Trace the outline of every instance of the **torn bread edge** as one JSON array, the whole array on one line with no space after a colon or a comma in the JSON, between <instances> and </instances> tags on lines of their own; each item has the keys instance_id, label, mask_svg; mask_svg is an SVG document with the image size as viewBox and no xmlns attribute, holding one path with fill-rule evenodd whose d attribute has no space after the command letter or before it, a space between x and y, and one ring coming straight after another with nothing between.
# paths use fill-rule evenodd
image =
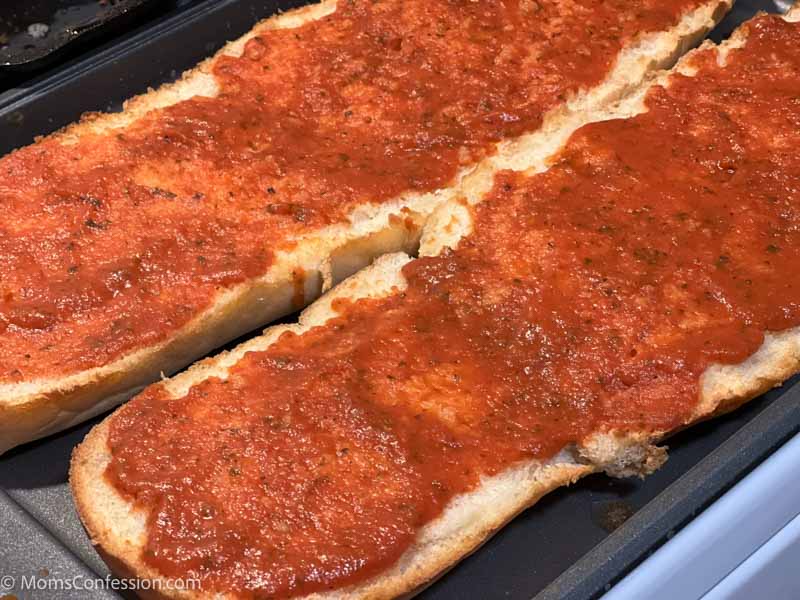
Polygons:
<instances>
[{"instance_id":1,"label":"torn bread edge","mask_svg":"<svg viewBox=\"0 0 800 600\"><path fill-rule=\"evenodd\" d=\"M638 86L654 71L667 67L705 35L731 7L733 0L709 0L685 15L677 25L666 31L647 33L622 50L608 77L598 86L581 92L545 115L540 130L497 145L496 155L459 173L450 187L423 194L407 193L385 203L367 203L354 210L346 223L333 225L294 239L294 250L277 253L275 262L265 275L220 292L209 308L162 342L130 352L109 364L62 376L15 383L0 383L0 452L73 426L120 404L161 376L173 374L198 358L230 341L301 307L295 305L297 275L302 273L304 305L316 298L329 287L369 264L376 257L396 251L414 253L424 222L438 206L464 194L464 180L476 171L486 173L502 168L512 168L523 154L546 157L562 144L574 129L599 117L608 106ZM123 113L91 115L53 135L63 143L74 144L84 135L125 127L151 111L197 96L214 96L218 91L212 72L215 59L222 55L240 55L247 41L267 29L297 27L335 12L335 0L327 0L264 20L249 33L224 47L219 53L183 75L179 80L126 102Z\"/></svg>"}]
</instances>

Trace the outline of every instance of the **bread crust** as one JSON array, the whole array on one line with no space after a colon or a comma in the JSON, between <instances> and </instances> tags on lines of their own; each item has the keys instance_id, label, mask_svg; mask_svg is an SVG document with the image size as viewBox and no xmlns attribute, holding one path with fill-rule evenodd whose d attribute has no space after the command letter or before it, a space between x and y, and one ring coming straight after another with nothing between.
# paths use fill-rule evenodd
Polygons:
<instances>
[{"instance_id":1,"label":"bread crust","mask_svg":"<svg viewBox=\"0 0 800 600\"><path fill-rule=\"evenodd\" d=\"M240 336L303 307L296 305L297 292L294 273L303 272L303 296L306 302L313 300L323 291L380 255L397 250L416 251L424 215L431 210L424 204L436 202L434 193L421 198L418 212L399 206L384 206L379 214L360 224L360 235L343 226L333 226L306 240L290 253L283 254L267 274L221 293L209 308L168 339L157 345L138 350L106 365L56 379L31 381L18 384L0 384L0 453L22 443L39 438L72 426L119 405L159 376L171 375L201 356Z\"/></svg>"},{"instance_id":2,"label":"bread crust","mask_svg":"<svg viewBox=\"0 0 800 600\"><path fill-rule=\"evenodd\" d=\"M659 467L665 457L664 450L654 445L673 432L658 432L651 435L619 436L604 434L588 441L581 448L567 448L548 462L531 461L520 463L495 477L483 480L479 488L454 499L441 516L421 530L416 541L390 570L358 586L306 596L313 599L354 598L388 598L412 595L431 583L462 558L472 552L512 519L554 489L574 482L586 475L604 470L616 475L642 475ZM155 580L160 576L138 558L146 537L146 514L121 496L105 478L104 473L111 457L106 443L112 416L93 429L72 456L70 480L78 511L95 547L113 571L121 576ZM702 377L700 401L694 422L707 419L735 408L781 382L800 369L800 328L767 336L761 348L742 364L711 367ZM271 327L265 334L220 357L202 362L164 384L172 395L178 396L198 381L213 375L219 376L247 352L264 350L285 331L299 332L324 323L336 314L330 305L337 298L379 297L401 290L405 284L400 270L411 259L405 254L385 256L338 286L304 311L298 324ZM150 591L143 598L197 598L203 595L178 592L164 594ZM235 598L231 593L219 598Z\"/></svg>"}]
</instances>

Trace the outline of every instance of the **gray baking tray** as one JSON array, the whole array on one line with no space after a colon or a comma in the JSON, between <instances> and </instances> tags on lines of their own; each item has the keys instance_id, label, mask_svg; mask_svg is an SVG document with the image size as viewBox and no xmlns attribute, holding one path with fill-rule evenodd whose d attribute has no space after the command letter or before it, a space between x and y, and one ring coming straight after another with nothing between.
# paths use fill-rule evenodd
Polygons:
<instances>
[{"instance_id":1,"label":"gray baking tray","mask_svg":"<svg viewBox=\"0 0 800 600\"><path fill-rule=\"evenodd\" d=\"M0 12L0 68L26 69L34 68L66 47L88 37L96 36L127 23L144 9L155 4L155 0L4 0Z\"/></svg>"}]
</instances>

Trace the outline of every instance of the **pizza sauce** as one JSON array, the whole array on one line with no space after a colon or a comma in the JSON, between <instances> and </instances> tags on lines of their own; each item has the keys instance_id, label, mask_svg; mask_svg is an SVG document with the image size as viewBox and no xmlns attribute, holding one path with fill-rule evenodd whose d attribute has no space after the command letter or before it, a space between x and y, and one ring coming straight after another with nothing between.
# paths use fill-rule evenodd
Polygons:
<instances>
[{"instance_id":1,"label":"pizza sauce","mask_svg":"<svg viewBox=\"0 0 800 600\"><path fill-rule=\"evenodd\" d=\"M163 341L211 305L219 291L266 273L277 250L288 247L293 236L345 220L355 205L392 199L402 192L426 192L449 184L460 168L491 152L497 141L537 129L544 113L579 90L596 84L607 75L620 49L640 32L666 29L702 0L437 1L421 0L341 0L334 14L294 29L263 30L247 43L241 57L221 56L212 67L220 92L214 97L197 97L151 112L128 126L99 133L84 132L74 145L52 136L0 159L0 383L63 375L106 364L128 352Z\"/></svg>"},{"instance_id":2,"label":"pizza sauce","mask_svg":"<svg viewBox=\"0 0 800 600\"><path fill-rule=\"evenodd\" d=\"M387 298L336 302L339 316L302 334L285 333L265 351L247 353L223 379L210 377L176 399L155 385L127 405L110 421L108 481L150 515L144 561L166 576L200 578L207 590L232 590L246 597L287 597L359 583L389 567L409 548L422 526L438 516L453 497L521 461L550 458L562 448L602 431L666 432L687 424L698 401L700 376L712 363L740 363L761 346L765 332L800 326L800 292L796 278L800 252L800 25L764 16L751 21L747 46L731 52L723 69L713 48L695 55L696 77L674 75L668 88L653 87L646 100L648 111L633 118L592 124L579 130L546 173L500 173L490 194L473 209L474 233L440 255L413 260L402 269L409 286Z\"/></svg>"}]
</instances>

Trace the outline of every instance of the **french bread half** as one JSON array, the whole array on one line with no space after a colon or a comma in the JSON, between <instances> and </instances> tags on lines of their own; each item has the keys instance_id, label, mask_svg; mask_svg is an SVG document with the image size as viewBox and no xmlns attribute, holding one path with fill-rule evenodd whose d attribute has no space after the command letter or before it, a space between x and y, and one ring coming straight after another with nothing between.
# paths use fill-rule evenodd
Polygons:
<instances>
[{"instance_id":1,"label":"french bread half","mask_svg":"<svg viewBox=\"0 0 800 600\"><path fill-rule=\"evenodd\" d=\"M427 189L407 189L386 199L361 198L329 223L294 225L258 250L272 259L262 272L218 285L202 303L190 304L196 274L168 273L178 283L149 292L142 287L126 306L135 307L158 296L164 311L153 309L149 316L114 308L116 300L131 295L145 260L163 260L169 251L136 246L136 235L109 254L104 245L116 245L113 219L93 215L120 209L120 221L142 219L120 201L111 202L80 189L46 196L36 214L17 220L11 207L7 223L0 227L0 267L6 270L0 293L0 452L78 423L115 406L163 374L171 374L224 343L299 308L382 253L416 251L422 224L438 205L457 196L461 180L477 168L477 162L466 157L449 182ZM175 82L128 101L120 114L87 115L82 121L0 160L0 170L9 181L0 181L0 203L32 210L25 191L48 185L47 172L59 177L70 170L80 171L85 155L99 164L117 159L113 145L192 102L211 107L207 123L200 111L178 123L200 123L181 143L199 145L203 127L213 125L214 99L237 93L224 87L219 79L219 61L230 60L234 71L251 41L272 30L300 28L329 19L338 10L335 2L329 0L268 19ZM519 135L499 139L482 152L489 169L513 167L524 156L549 154L574 128L601 115L606 107L657 69L669 65L714 26L733 0L687 1L679 22L667 22L669 2L645 1L630 19L626 8L611 8L610 18L629 27L645 14L647 31L627 38L618 54L598 58L589 79L597 81L587 88L577 80L559 83L547 93L552 96ZM188 178L202 191L171 190L180 167L167 155L163 162L149 161L146 172L135 175L142 181L153 218L135 227L143 240L151 224L168 229L152 243L165 245L192 235L180 222L192 219L191 201L209 201L210 180L217 184L228 176L225 166L191 167ZM555 2L540 14L526 13L547 34L576 22L553 12L578 9ZM302 198L294 197L274 207L280 220L287 205L297 219L304 219ZM105 175L84 185L117 194L122 186ZM197 226L220 232L228 225L223 211ZM71 280L94 263L109 264L77 285ZM74 226L82 233L76 251L74 237L65 237L63 230ZM46 147L51 154L43 168L32 158ZM552 72L556 59L542 57L542 73ZM259 198L243 198L264 216ZM70 264L69 252L84 252L79 264ZM221 247L231 242L231 232L218 235ZM236 181L226 179L218 190L235 189ZM237 234L242 241L259 234L250 231ZM68 167L60 163L59 146L64 149ZM246 226L251 217L239 217L239 225ZM258 60L258 44L249 51ZM353 178L365 175L355 168ZM177 311L177 319L163 313ZM177 296L172 305L164 298ZM149 323L165 321L153 329ZM438 160L431 151L430 164Z\"/></svg>"},{"instance_id":2,"label":"french bread half","mask_svg":"<svg viewBox=\"0 0 800 600\"><path fill-rule=\"evenodd\" d=\"M730 410L785 380L800 368L800 327L766 332L760 347L742 362L710 365L698 379L697 396L677 421L666 414L659 422L670 426L602 428L569 443L551 456L515 462L500 472L482 477L478 486L450 499L437 517L420 528L400 558L384 570L358 583L303 595L310 598L386 598L413 594L477 547L505 523L548 492L592 472L605 471L613 475L645 475L662 464L667 452L655 444L674 431ZM408 268L421 261L469 251L472 236L481 231L477 214L499 194L512 192L516 183L565 168L563 163L581 156L581 143L604 130L586 128L576 133L571 142L561 149L563 137L553 147L557 152L516 157L514 165L526 172L497 174L488 166L463 179L461 199L440 205L426 224L417 261L403 254L386 255L333 289L304 311L297 325L271 327L264 334L221 356L198 363L186 372L149 389L152 410L182 398L201 386L213 398L214 389L235 378L238 366L276 348L333 326L346 329L350 322L342 319L361 306L382 306L382 300L403 297L409 288ZM155 517L152 503L145 505L119 491L107 474L114 460L113 452L127 449L109 447L109 436L116 419L125 419L148 401L142 397L125 406L94 429L74 454L70 479L80 516L98 550L117 574L164 582L168 577L143 558ZM660 98L659 91L675 85L691 86L694 79L711 78L738 64L754 31L760 32L768 21L756 20L746 25L719 47L709 43L686 56L672 72L663 74L607 110L595 113L595 119L632 119L647 112L647 98ZM167 591L165 586L152 597L197 598L201 597L232 598L252 591L269 592L255 587L249 590ZM756 97L757 75L735 88L739 99ZM777 54L760 65L766 69L787 69L786 56ZM779 153L800 134L791 128L784 137L770 142ZM448 399L458 421L460 402L468 414L467 396ZM430 400L430 390L423 385L411 403ZM262 402L281 402L280 388ZM788 22L800 21L800 15L796 9L785 16ZM232 423L219 422L210 430L231 428ZM447 389L442 382L432 379L435 389ZM585 159L602 163L602 158L592 154ZM776 172L777 176L797 177L797 173ZM519 245L520 239L506 239L504 244ZM197 577L197 572L177 575L181 577ZM747 106L732 102L730 110ZM170 460L184 461L184 457L175 455ZM681 108L691 114L691 104ZM227 502L220 496L219 507Z\"/></svg>"}]
</instances>

